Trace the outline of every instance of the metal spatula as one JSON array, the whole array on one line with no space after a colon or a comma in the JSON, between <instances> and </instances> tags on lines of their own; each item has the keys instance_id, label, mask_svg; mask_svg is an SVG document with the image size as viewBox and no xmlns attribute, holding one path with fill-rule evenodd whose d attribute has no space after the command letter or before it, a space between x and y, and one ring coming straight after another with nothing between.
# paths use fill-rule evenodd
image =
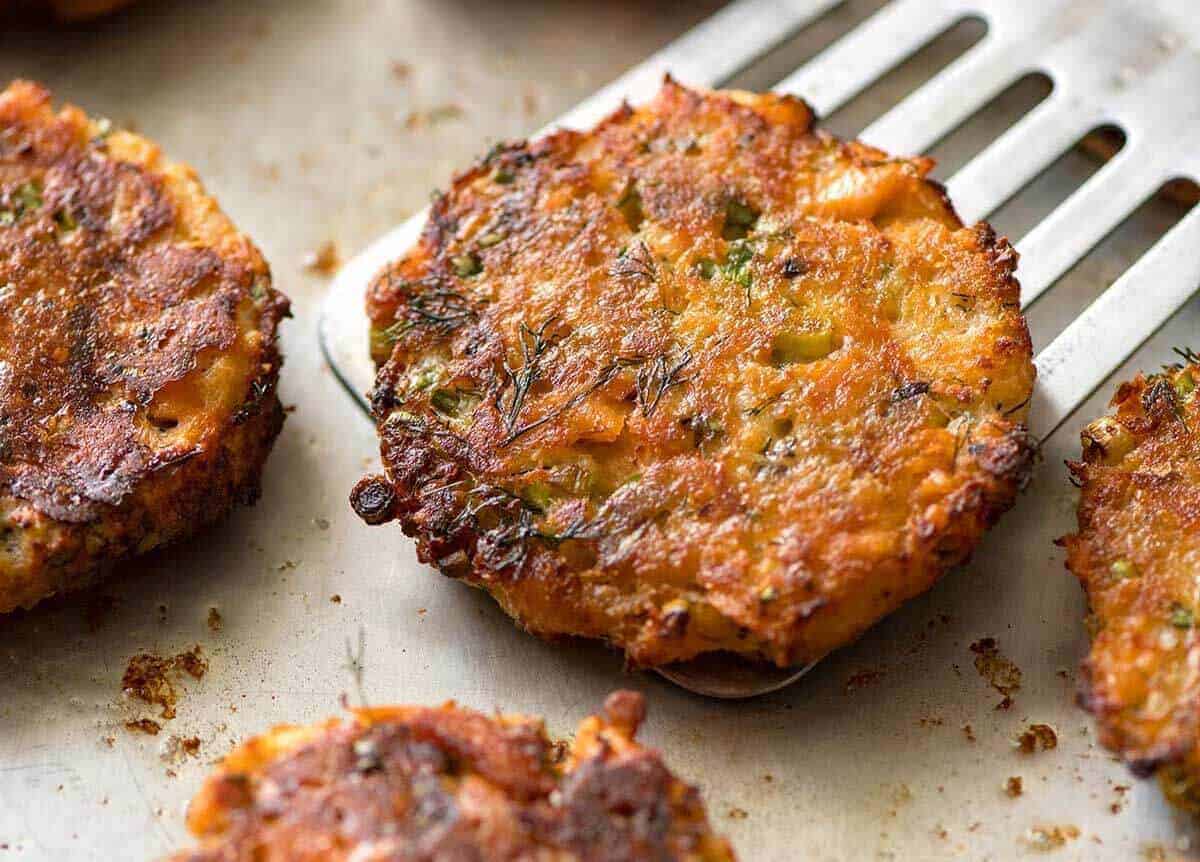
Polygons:
<instances>
[{"instance_id":1,"label":"metal spatula","mask_svg":"<svg viewBox=\"0 0 1200 862\"><path fill-rule=\"evenodd\" d=\"M1125 132L1125 147L1018 243L1023 306L1028 306L1169 179L1200 179L1200 13L1196 0L895 0L774 88L806 99L823 116L837 109L955 23L969 15L983 20L989 29L981 41L860 134L864 141L901 155L926 151L1027 72L1041 72L1053 80L1054 92L957 173L946 185L964 223L987 217L1096 126L1112 124ZM1038 380L1031 411L1032 431L1040 439L1050 434L1200 287L1200 207L1196 207L1179 222L1037 356ZM686 85L717 88L832 8L841 0L738 0L570 111L553 126L587 128L627 99L635 103L653 96L667 71ZM423 211L375 242L339 272L319 321L322 347L339 380L363 410L375 374L367 354L364 291L372 276L389 261L400 257L417 238L426 215ZM812 666L787 671L718 656L660 670L661 675L687 689L711 697L741 698L777 690L795 681Z\"/></svg>"}]
</instances>

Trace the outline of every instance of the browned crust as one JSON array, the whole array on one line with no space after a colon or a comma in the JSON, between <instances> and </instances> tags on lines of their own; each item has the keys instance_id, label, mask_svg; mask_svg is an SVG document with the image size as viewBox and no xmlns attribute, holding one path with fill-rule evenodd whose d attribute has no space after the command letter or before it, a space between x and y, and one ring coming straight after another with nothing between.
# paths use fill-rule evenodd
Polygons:
<instances>
[{"instance_id":1,"label":"browned crust","mask_svg":"<svg viewBox=\"0 0 1200 862\"><path fill-rule=\"evenodd\" d=\"M1160 374L1142 375L1120 386L1112 401L1113 412L1083 431L1083 460L1069 465L1081 489L1076 533L1064 538L1068 567L1079 579L1089 599L1092 647L1082 666L1079 702L1099 720L1101 742L1121 757L1141 777L1157 773L1173 802L1200 812L1200 684L1192 670L1200 659L1200 643L1195 626L1195 561L1200 552L1200 413L1194 393L1200 374L1194 355L1185 351L1190 364L1167 366Z\"/></svg>"},{"instance_id":2,"label":"browned crust","mask_svg":"<svg viewBox=\"0 0 1200 862\"><path fill-rule=\"evenodd\" d=\"M222 514L233 502L256 497L261 466L283 421L276 386L281 360L276 343L278 322L288 313L288 301L271 287L269 270L259 253L206 196L190 168L164 161L153 144L129 133L107 134L73 106L53 113L48 92L34 84L16 81L0 97L0 283L0 342L5 360L0 382L0 612L29 605L47 595L86 582L114 560L185 535Z\"/></svg>"},{"instance_id":3,"label":"browned crust","mask_svg":"<svg viewBox=\"0 0 1200 862\"><path fill-rule=\"evenodd\" d=\"M379 373L373 395L387 477L363 480L351 496L356 510L371 524L397 518L424 561L490 591L521 624L537 634L604 637L638 664L661 664L716 650L731 650L785 664L811 661L851 639L969 555L984 530L1011 504L1034 454L1023 424L1034 374L1028 333L1019 310L1015 251L985 225L964 230L940 188L925 178L930 160L898 158L812 130L811 111L791 97L696 93L669 82L647 108L622 108L590 133L558 132L532 143L499 147L435 202L418 248L380 274L367 296ZM770 225L750 235L749 277L703 274L704 259L726 267L740 239L728 233L734 202ZM779 339L797 327L806 350L814 321L830 327L831 352L813 362L775 359ZM473 406L453 419L432 402L444 390ZM564 490L563 470L580 467L597 488ZM550 356L518 403L520 374L541 354ZM639 194L634 219L621 208L631 187ZM529 499L547 483L554 490L549 502ZM432 361L435 382L419 388Z\"/></svg>"},{"instance_id":4,"label":"browned crust","mask_svg":"<svg viewBox=\"0 0 1200 862\"><path fill-rule=\"evenodd\" d=\"M727 842L711 833L698 791L672 775L657 754L633 740L644 710L640 694L618 691L607 699L605 718L591 717L581 725L569 753L550 742L540 721L518 716L489 717L448 704L438 708L403 706L360 709L350 719L335 719L311 727L279 727L236 748L205 784L189 808L188 825L200 845L171 858L178 862L253 860L257 862L368 859L551 859L567 862L722 862L735 858Z\"/></svg>"}]
</instances>

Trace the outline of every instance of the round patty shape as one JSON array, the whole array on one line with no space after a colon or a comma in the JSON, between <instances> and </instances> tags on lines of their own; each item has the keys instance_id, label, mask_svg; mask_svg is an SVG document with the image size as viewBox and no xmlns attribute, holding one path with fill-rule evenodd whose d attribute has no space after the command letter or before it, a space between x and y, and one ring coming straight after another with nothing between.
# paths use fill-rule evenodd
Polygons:
<instances>
[{"instance_id":1,"label":"round patty shape","mask_svg":"<svg viewBox=\"0 0 1200 862\"><path fill-rule=\"evenodd\" d=\"M280 362L275 342L277 321L287 313L287 301L272 289L268 268L256 248L232 226L187 166L166 162L152 142L93 121L72 106L53 113L48 92L31 83L16 82L0 95L0 612L31 605L48 595L84 584L119 558L149 550L216 519L236 501L255 498L262 465L283 421L275 388Z\"/></svg>"},{"instance_id":2,"label":"round patty shape","mask_svg":"<svg viewBox=\"0 0 1200 862\"><path fill-rule=\"evenodd\" d=\"M721 862L735 859L727 842L711 833L698 791L672 775L655 752L643 748L633 739L644 712L640 694L616 691L605 703L606 716L584 720L569 751L550 742L540 721L520 716L487 716L448 704L438 708L400 706L357 709L350 718L307 727L281 726L236 748L210 777L189 808L188 825L200 846L172 857L177 862L252 860L256 862L325 862L383 860L544 860L548 862Z\"/></svg>"},{"instance_id":3,"label":"round patty shape","mask_svg":"<svg viewBox=\"0 0 1200 862\"><path fill-rule=\"evenodd\" d=\"M985 225L964 230L939 187L925 179L930 160L899 158L813 130L811 110L794 97L733 92L700 93L669 81L650 105L622 108L589 133L560 131L533 143L499 147L436 200L418 248L379 275L368 295L375 357L381 364L372 400L388 476L360 481L351 502L370 523L397 517L427 563L489 590L508 612L534 633L605 638L637 664L656 665L724 649L785 664L808 662L851 640L968 556L986 527L1011 504L1032 459L1024 422L1034 376L1028 331L1019 310L1014 252Z\"/></svg>"},{"instance_id":4,"label":"round patty shape","mask_svg":"<svg viewBox=\"0 0 1200 862\"><path fill-rule=\"evenodd\" d=\"M1176 803L1200 814L1200 629L1200 592L1197 577L1200 572L1200 402L1195 393L1200 381L1198 357L1187 352L1188 364L1167 367L1160 374L1139 377L1120 386L1113 400L1114 412L1089 425L1082 434L1083 460L1069 465L1081 486L1077 533L1065 538L1067 564L1086 590L1091 612L1092 646L1083 666L1080 702L1099 719L1101 742L1124 759L1139 775L1159 774L1168 796Z\"/></svg>"}]
</instances>

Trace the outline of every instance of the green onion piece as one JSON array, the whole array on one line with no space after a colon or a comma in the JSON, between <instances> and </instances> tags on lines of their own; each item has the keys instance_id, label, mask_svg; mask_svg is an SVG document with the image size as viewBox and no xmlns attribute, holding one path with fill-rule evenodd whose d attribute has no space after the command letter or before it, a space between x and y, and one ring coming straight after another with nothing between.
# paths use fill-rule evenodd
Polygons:
<instances>
[{"instance_id":1,"label":"green onion piece","mask_svg":"<svg viewBox=\"0 0 1200 862\"><path fill-rule=\"evenodd\" d=\"M1110 566L1110 570L1113 576L1118 579L1126 579L1134 577L1138 574L1136 567L1130 560L1124 559L1120 559L1113 562Z\"/></svg>"},{"instance_id":2,"label":"green onion piece","mask_svg":"<svg viewBox=\"0 0 1200 862\"><path fill-rule=\"evenodd\" d=\"M630 179L614 206L619 210L632 231L638 231L645 218L642 203L642 199L634 181Z\"/></svg>"},{"instance_id":3,"label":"green onion piece","mask_svg":"<svg viewBox=\"0 0 1200 862\"><path fill-rule=\"evenodd\" d=\"M816 331L800 332L781 332L774 339L772 350L772 360L775 365L782 365L812 362L823 358L832 353L836 346L832 329L824 328Z\"/></svg>"},{"instance_id":4,"label":"green onion piece","mask_svg":"<svg viewBox=\"0 0 1200 862\"><path fill-rule=\"evenodd\" d=\"M522 500L531 507L544 514L549 510L553 495L553 491L547 483L535 481L523 489L520 495Z\"/></svg>"},{"instance_id":5,"label":"green onion piece","mask_svg":"<svg viewBox=\"0 0 1200 862\"><path fill-rule=\"evenodd\" d=\"M743 239L753 229L759 218L760 213L739 200L729 200L726 205L725 221L722 231L723 238L727 240Z\"/></svg>"},{"instance_id":6,"label":"green onion piece","mask_svg":"<svg viewBox=\"0 0 1200 862\"><path fill-rule=\"evenodd\" d=\"M1193 393L1196 388L1196 383L1190 370L1185 370L1176 377L1174 383L1174 387L1177 394L1181 400L1185 400Z\"/></svg>"},{"instance_id":7,"label":"green onion piece","mask_svg":"<svg viewBox=\"0 0 1200 862\"><path fill-rule=\"evenodd\" d=\"M515 176L509 169L502 167L497 167L492 176L493 181L501 185L511 184L515 180Z\"/></svg>"},{"instance_id":8,"label":"green onion piece","mask_svg":"<svg viewBox=\"0 0 1200 862\"><path fill-rule=\"evenodd\" d=\"M1170 619L1171 625L1177 628L1184 629L1189 629L1193 627L1194 623L1194 619L1193 612L1189 609L1178 603L1174 603L1171 610Z\"/></svg>"},{"instance_id":9,"label":"green onion piece","mask_svg":"<svg viewBox=\"0 0 1200 862\"><path fill-rule=\"evenodd\" d=\"M704 258L696 262L696 268L700 276L705 280L711 280L717 271L716 263L712 259Z\"/></svg>"},{"instance_id":10,"label":"green onion piece","mask_svg":"<svg viewBox=\"0 0 1200 862\"><path fill-rule=\"evenodd\" d=\"M457 415L461 404L461 396L457 390L442 388L434 390L430 397L430 402L434 409L443 414L452 417Z\"/></svg>"},{"instance_id":11,"label":"green onion piece","mask_svg":"<svg viewBox=\"0 0 1200 862\"><path fill-rule=\"evenodd\" d=\"M475 254L469 253L453 256L451 261L455 274L461 278L468 278L478 274L483 270L482 262Z\"/></svg>"}]
</instances>

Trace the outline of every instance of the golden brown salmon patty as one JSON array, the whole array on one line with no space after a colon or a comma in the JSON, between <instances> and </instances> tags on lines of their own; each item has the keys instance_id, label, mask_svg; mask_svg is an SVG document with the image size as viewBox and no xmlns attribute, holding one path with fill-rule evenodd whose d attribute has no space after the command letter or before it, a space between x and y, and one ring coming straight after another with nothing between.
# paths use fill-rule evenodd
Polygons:
<instances>
[{"instance_id":1,"label":"golden brown salmon patty","mask_svg":"<svg viewBox=\"0 0 1200 862\"><path fill-rule=\"evenodd\" d=\"M31 83L16 82L0 95L0 613L32 605L46 596L81 585L117 560L186 535L226 512L234 502L256 497L262 465L283 421L275 389L280 359L275 343L277 322L287 313L288 302L271 288L270 271L256 248L224 216L188 167L166 161L154 144L136 135L107 129L72 106L53 113L48 92Z\"/></svg>"},{"instance_id":2,"label":"golden brown salmon patty","mask_svg":"<svg viewBox=\"0 0 1200 862\"><path fill-rule=\"evenodd\" d=\"M985 225L964 230L940 188L924 178L931 161L902 159L813 130L810 109L792 97L735 92L699 93L668 82L652 104L619 110L590 133L559 132L532 143L498 148L436 201L418 247L379 276L368 294L375 359L381 364L372 400L388 476L360 481L351 501L370 523L395 518L418 542L421 559L487 590L522 624L537 634L607 638L637 664L656 665L719 649L763 657L783 665L813 660L846 643L968 557L987 525L1012 504L1033 452L1023 423L1034 377L1029 334L1019 310L1014 252Z\"/></svg>"},{"instance_id":3,"label":"golden brown salmon patty","mask_svg":"<svg viewBox=\"0 0 1200 862\"><path fill-rule=\"evenodd\" d=\"M1069 465L1081 485L1077 534L1066 537L1067 565L1085 587L1091 610L1092 646L1084 665L1080 701L1100 721L1100 740L1143 776L1157 772L1170 799L1200 814L1200 631L1195 627L1200 616L1200 403L1195 394L1200 375L1196 356L1188 352L1189 365L1168 367L1161 373L1122 384L1112 402L1115 412L1092 423L1082 434L1083 461Z\"/></svg>"},{"instance_id":4,"label":"golden brown salmon patty","mask_svg":"<svg viewBox=\"0 0 1200 862\"><path fill-rule=\"evenodd\" d=\"M357 709L352 717L307 727L281 726L236 748L208 780L189 808L188 825L200 845L173 857L177 862L251 862L367 860L544 860L550 862L723 862L735 858L727 842L712 834L698 791L672 775L655 752L643 748L633 739L644 710L640 694L617 691L605 703L606 717L590 717L580 726L569 753L552 746L540 721L520 716L489 717L448 704L439 708L403 706Z\"/></svg>"}]
</instances>

